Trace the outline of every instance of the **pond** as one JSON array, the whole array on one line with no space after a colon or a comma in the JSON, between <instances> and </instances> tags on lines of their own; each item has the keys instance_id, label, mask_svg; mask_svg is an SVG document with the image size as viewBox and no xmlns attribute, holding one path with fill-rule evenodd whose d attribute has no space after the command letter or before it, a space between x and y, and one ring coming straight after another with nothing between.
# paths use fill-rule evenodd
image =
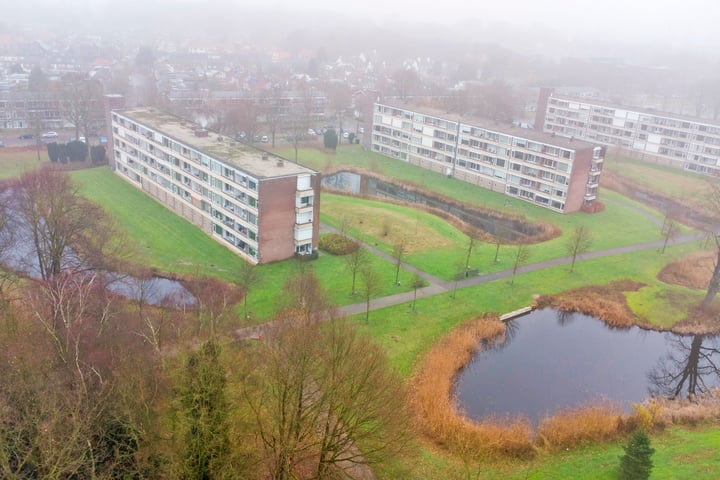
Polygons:
<instances>
[{"instance_id":1,"label":"pond","mask_svg":"<svg viewBox=\"0 0 720 480\"><path fill-rule=\"evenodd\" d=\"M114 272L104 272L104 281L109 291L135 301L142 300L145 304L176 308L180 308L194 305L196 301L195 297L188 291L180 281L154 276L146 278L139 278ZM23 273L32 278L40 278L41 274L39 261L32 241L22 238L8 245L0 256L0 262L17 271ZM64 256L64 267L71 270L80 262L69 247Z\"/></svg>"},{"instance_id":2,"label":"pond","mask_svg":"<svg viewBox=\"0 0 720 480\"><path fill-rule=\"evenodd\" d=\"M532 237L542 235L544 230L541 226L528 222L521 218L510 217L483 210L473 208L451 201L447 201L419 190L402 185L389 182L370 175L346 171L342 171L323 176L321 182L322 188L359 195L419 204L444 211L473 226L493 236L500 235L507 240L513 242L521 241L526 242L533 242Z\"/></svg>"},{"instance_id":3,"label":"pond","mask_svg":"<svg viewBox=\"0 0 720 480\"><path fill-rule=\"evenodd\" d=\"M620 406L627 414L631 409L631 405L652 396L674 397L701 393L714 386L720 386L720 336L685 336L645 330L635 327L627 329L611 328L598 319L577 313L569 314L545 308L507 322L506 341L480 350L456 378L455 393L457 405L470 418L497 417L523 415L534 423L547 414L552 415L559 409L577 406L591 401L607 399Z\"/></svg>"}]
</instances>

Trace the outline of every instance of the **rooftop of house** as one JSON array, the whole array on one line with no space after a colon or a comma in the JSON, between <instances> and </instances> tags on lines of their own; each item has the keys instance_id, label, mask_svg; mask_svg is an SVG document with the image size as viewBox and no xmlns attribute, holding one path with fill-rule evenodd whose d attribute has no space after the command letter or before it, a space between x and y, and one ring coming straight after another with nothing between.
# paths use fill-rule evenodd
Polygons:
<instances>
[{"instance_id":1,"label":"rooftop of house","mask_svg":"<svg viewBox=\"0 0 720 480\"><path fill-rule=\"evenodd\" d=\"M376 102L381 105L406 110L452 122L458 122L462 124L518 138L522 138L547 145L572 150L583 150L601 145L573 138L570 138L521 127L480 117L459 114L433 107L395 102Z\"/></svg>"},{"instance_id":2,"label":"rooftop of house","mask_svg":"<svg viewBox=\"0 0 720 480\"><path fill-rule=\"evenodd\" d=\"M277 178L302 174L316 174L316 171L293 162L273 153L265 151L261 149L203 129L191 122L153 108L130 108L116 111L124 116L166 136L171 139L206 154L228 165L239 169L259 179Z\"/></svg>"}]
</instances>

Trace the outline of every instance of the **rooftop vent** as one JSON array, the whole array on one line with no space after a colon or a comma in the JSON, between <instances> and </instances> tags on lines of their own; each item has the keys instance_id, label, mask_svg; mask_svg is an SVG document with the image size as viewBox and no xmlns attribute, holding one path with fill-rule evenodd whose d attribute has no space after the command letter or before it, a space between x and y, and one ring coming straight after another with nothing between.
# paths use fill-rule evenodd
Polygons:
<instances>
[{"instance_id":1,"label":"rooftop vent","mask_svg":"<svg viewBox=\"0 0 720 480\"><path fill-rule=\"evenodd\" d=\"M224 140L222 136L218 136L217 139L218 142L223 142L223 140Z\"/></svg>"},{"instance_id":2,"label":"rooftop vent","mask_svg":"<svg viewBox=\"0 0 720 480\"><path fill-rule=\"evenodd\" d=\"M208 137L208 131L204 129L198 129L194 131L195 136L198 137Z\"/></svg>"},{"instance_id":3,"label":"rooftop vent","mask_svg":"<svg viewBox=\"0 0 720 480\"><path fill-rule=\"evenodd\" d=\"M276 165L279 167L283 167L284 166L284 162L282 158L278 158Z\"/></svg>"},{"instance_id":4,"label":"rooftop vent","mask_svg":"<svg viewBox=\"0 0 720 480\"><path fill-rule=\"evenodd\" d=\"M267 152L263 152L262 155L262 159L263 161L267 161L269 158L269 157Z\"/></svg>"}]
</instances>

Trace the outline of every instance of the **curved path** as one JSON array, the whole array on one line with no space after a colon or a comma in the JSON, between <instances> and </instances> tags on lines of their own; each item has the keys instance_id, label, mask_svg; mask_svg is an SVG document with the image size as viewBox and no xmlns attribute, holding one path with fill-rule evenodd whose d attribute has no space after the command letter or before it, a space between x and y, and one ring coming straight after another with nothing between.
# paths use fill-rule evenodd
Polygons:
<instances>
[{"instance_id":1,"label":"curved path","mask_svg":"<svg viewBox=\"0 0 720 480\"><path fill-rule=\"evenodd\" d=\"M430 285L417 290L417 298L424 298L451 291L455 286L455 281L445 281L405 263L401 263L402 268L418 275L425 279ZM577 257L578 261L652 249L662 250L664 240L620 247L611 249L594 251ZM456 289L461 289L505 278L511 278L513 274L512 269L507 269L458 281ZM370 300L370 311L412 301L415 295L414 291L409 291ZM521 266L517 270L517 274L532 272L555 266L572 263L572 257L566 256ZM365 301L354 304L338 307L338 311L347 315L361 314L367 310ZM396 261L394 257L370 245L355 239L364 248L374 254L384 258L393 263ZM677 237L668 244L678 244L701 240L705 237L701 234ZM338 232L333 228L323 224L321 229L325 232Z\"/></svg>"}]
</instances>

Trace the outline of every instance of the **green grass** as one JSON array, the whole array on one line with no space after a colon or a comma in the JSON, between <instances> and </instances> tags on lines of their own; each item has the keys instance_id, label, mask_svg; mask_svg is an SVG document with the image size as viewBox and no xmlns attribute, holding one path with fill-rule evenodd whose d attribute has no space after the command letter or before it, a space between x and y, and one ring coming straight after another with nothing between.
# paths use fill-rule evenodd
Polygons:
<instances>
[{"instance_id":1,"label":"green grass","mask_svg":"<svg viewBox=\"0 0 720 480\"><path fill-rule=\"evenodd\" d=\"M699 200L701 192L707 187L708 177L698 174L655 163L637 160L615 154L606 156L605 164L606 168L633 180L652 189L682 200L694 199Z\"/></svg>"},{"instance_id":2,"label":"green grass","mask_svg":"<svg viewBox=\"0 0 720 480\"><path fill-rule=\"evenodd\" d=\"M138 253L136 261L162 271L180 275L211 275L230 281L234 280L237 269L243 260L237 255L187 221L174 214L142 192L118 177L105 167L73 172L73 178L80 184L82 193L105 208L127 232ZM282 287L298 268L295 259L261 266L262 282L251 290L248 300L248 307L255 321L268 320L287 296ZM359 296L351 296L351 279L345 268L344 258L323 253L318 260L311 262L310 266L320 278L321 283L328 291L330 301L338 305L345 305L363 301ZM384 259L374 257L372 261L381 278L381 289L373 298L406 291L410 288L412 275L403 270L400 276L401 286L395 286L395 266Z\"/></svg>"},{"instance_id":3,"label":"green grass","mask_svg":"<svg viewBox=\"0 0 720 480\"><path fill-rule=\"evenodd\" d=\"M9 148L5 149L0 149L0 179L14 178L21 176L24 172L35 169L43 162L48 160L46 151L43 145L40 154L41 161L39 163L37 153L35 149L18 150Z\"/></svg>"},{"instance_id":4,"label":"green grass","mask_svg":"<svg viewBox=\"0 0 720 480\"><path fill-rule=\"evenodd\" d=\"M413 208L354 197L349 197L323 193L321 203L322 212L322 221L338 228L343 217L353 218L353 212L360 209L372 211L372 220L362 223L351 223L349 234L389 254L393 251L392 242L381 236L368 235L371 226L388 222L409 226L407 236L413 237L412 225L419 223L446 241L441 245L426 244L421 250L411 251L404 260L415 267L445 280L450 280L464 268L469 241L466 235L441 218ZM567 241L576 226L585 225L593 237L592 251L661 240L660 226L653 222L648 216L662 220L637 204L609 191L606 196L613 199L602 213L591 215L581 213L570 215L555 215L556 223L563 226L563 236L530 247L532 263L567 256ZM501 246L497 263L495 259L496 247L493 243L478 242L474 247L470 260L470 267L488 273L509 269L513 266L515 247L507 245ZM398 214L406 217L406 222L397 222Z\"/></svg>"},{"instance_id":5,"label":"green grass","mask_svg":"<svg viewBox=\"0 0 720 480\"><path fill-rule=\"evenodd\" d=\"M431 478L507 480L550 479L556 480L575 479L615 480L626 440L622 440L582 447L554 453L539 452L535 459L528 461L511 461L491 463L477 463L470 459L465 462L459 458L448 456L436 450L423 448L415 458L384 478ZM650 480L674 480L687 479L712 480L720 476L720 465L717 461L717 453L720 446L720 429L712 425L692 428L688 427L673 427L651 435L651 447L656 450L652 458L654 466Z\"/></svg>"}]
</instances>

